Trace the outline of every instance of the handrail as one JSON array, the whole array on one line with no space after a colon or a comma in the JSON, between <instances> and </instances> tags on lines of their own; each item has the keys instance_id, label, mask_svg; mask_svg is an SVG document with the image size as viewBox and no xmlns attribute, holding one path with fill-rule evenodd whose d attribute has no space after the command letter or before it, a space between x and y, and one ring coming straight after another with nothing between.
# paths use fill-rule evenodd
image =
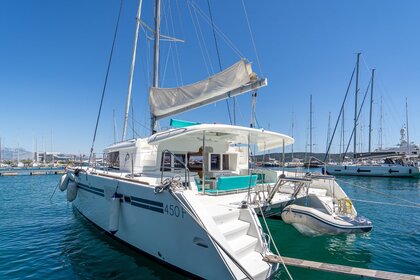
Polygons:
<instances>
[{"instance_id":1,"label":"handrail","mask_svg":"<svg viewBox=\"0 0 420 280\"><path fill-rule=\"evenodd\" d=\"M330 175L318 174L310 173L305 176L306 178L317 179L318 179L335 180L335 176Z\"/></svg>"},{"instance_id":2,"label":"handrail","mask_svg":"<svg viewBox=\"0 0 420 280\"><path fill-rule=\"evenodd\" d=\"M185 183L186 183L184 187L186 189L189 185L190 187L190 178L189 173L190 175L190 171L185 163L179 159L176 155L167 149L163 150L162 152L161 169L161 182L163 182L163 174L165 171L166 166L164 166L164 162L163 160L168 152L173 157L175 161L179 163L184 167L185 173ZM171 169L172 171L172 167L170 167Z\"/></svg>"}]
</instances>

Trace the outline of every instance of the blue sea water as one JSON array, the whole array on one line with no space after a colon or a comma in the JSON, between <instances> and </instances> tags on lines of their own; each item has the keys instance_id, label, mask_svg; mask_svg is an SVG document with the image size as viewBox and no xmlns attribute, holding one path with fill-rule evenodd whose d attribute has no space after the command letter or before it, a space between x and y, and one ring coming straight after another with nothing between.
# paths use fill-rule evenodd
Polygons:
<instances>
[{"instance_id":1,"label":"blue sea water","mask_svg":"<svg viewBox=\"0 0 420 280\"><path fill-rule=\"evenodd\" d=\"M100 231L78 214L66 200L65 194L59 191L50 199L59 179L59 174L46 176L30 176L0 177L0 279L181 279L185 277L129 249ZM372 219L375 228L370 233L332 236L306 237L299 234L293 227L278 220L267 220L277 246L282 255L286 256L381 270L420 275L420 208L414 208L354 201L358 213ZM411 179L361 178L346 177L337 180L351 198L409 205L404 199L420 204L420 180ZM289 270L295 279L357 279L355 277L290 267ZM283 270L274 279L288 279ZM383 193L387 196L364 189L369 188Z\"/></svg>"}]
</instances>

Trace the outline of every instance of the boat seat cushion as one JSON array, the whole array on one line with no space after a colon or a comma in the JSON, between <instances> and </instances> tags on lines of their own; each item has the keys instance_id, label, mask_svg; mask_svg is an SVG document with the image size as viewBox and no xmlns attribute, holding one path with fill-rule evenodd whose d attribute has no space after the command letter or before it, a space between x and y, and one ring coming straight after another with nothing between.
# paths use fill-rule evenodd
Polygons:
<instances>
[{"instance_id":1,"label":"boat seat cushion","mask_svg":"<svg viewBox=\"0 0 420 280\"><path fill-rule=\"evenodd\" d=\"M257 175L245 175L241 176L235 176L219 177L217 183L217 190L221 191L225 191L242 189L246 189L250 186L252 188L256 186L257 179Z\"/></svg>"},{"instance_id":2,"label":"boat seat cushion","mask_svg":"<svg viewBox=\"0 0 420 280\"><path fill-rule=\"evenodd\" d=\"M241 190L247 189L248 187L252 188L256 186L257 180L257 175L245 175L243 176L232 176L220 177L218 178L216 188L214 189L204 190L208 193L215 193L232 191ZM195 177L194 179L197 186L198 191L201 191L202 186L201 182L199 178Z\"/></svg>"}]
</instances>

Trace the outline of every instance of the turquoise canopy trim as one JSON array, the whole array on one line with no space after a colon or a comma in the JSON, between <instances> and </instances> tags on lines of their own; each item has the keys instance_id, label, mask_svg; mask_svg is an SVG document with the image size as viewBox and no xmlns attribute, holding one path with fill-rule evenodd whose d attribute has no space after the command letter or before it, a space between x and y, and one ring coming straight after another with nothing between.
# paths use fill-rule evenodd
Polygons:
<instances>
[{"instance_id":1,"label":"turquoise canopy trim","mask_svg":"<svg viewBox=\"0 0 420 280\"><path fill-rule=\"evenodd\" d=\"M196 122L184 121L183 120L171 119L170 122L170 126L174 128L182 128L191 126L195 125L199 125L201 123Z\"/></svg>"}]
</instances>

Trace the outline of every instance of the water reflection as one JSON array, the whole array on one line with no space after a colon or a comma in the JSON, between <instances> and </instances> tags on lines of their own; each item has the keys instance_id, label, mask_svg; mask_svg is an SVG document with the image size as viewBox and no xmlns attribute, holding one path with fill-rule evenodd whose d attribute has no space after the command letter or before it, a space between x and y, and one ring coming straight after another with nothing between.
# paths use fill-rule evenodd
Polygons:
<instances>
[{"instance_id":1,"label":"water reflection","mask_svg":"<svg viewBox=\"0 0 420 280\"><path fill-rule=\"evenodd\" d=\"M77 278L84 279L167 279L187 279L185 276L181 275L150 259L130 249L116 240L112 238L94 226L79 213L74 208L73 215L73 219L65 237L63 253L67 258L68 262Z\"/></svg>"}]
</instances>

